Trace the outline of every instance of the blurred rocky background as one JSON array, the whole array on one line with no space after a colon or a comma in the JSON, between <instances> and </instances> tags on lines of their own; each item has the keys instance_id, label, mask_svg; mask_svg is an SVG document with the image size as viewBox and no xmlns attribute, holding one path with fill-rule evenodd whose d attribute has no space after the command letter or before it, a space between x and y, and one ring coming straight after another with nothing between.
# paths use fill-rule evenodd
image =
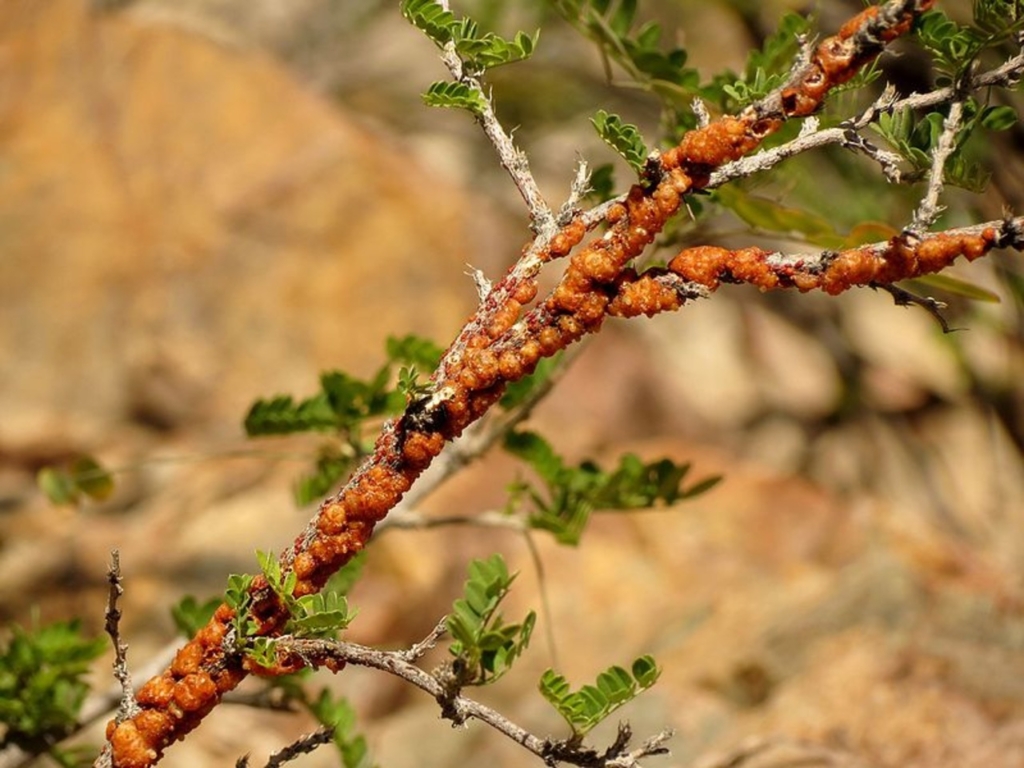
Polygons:
<instances>
[{"instance_id":1,"label":"blurred rocky background","mask_svg":"<svg viewBox=\"0 0 1024 768\"><path fill-rule=\"evenodd\" d=\"M290 485L315 455L316 441L252 442L243 439L240 421L253 399L281 392L309 394L321 369L374 372L387 335L416 332L446 344L472 309L476 295L467 264L498 277L528 236L521 206L470 118L421 106L419 92L444 73L432 45L400 18L395 3L357 0L3 0L0 23L0 620L25 624L79 615L93 632L101 632L108 550L119 547L127 583L124 630L138 667L174 638L168 610L186 591L205 597L222 591L227 573L254 569L253 549L283 549L312 513L292 503ZM693 461L695 475L725 474L715 491L673 510L596 519L577 550L540 539L543 585L520 538L477 528L389 532L376 542L353 600L361 611L350 637L396 648L424 636L458 593L468 559L501 550L521 573L510 614L550 598L550 613L520 671L480 696L537 733L561 735L558 718L532 689L552 657L577 686L608 665L653 652L665 670L656 688L621 712L642 736L673 726L673 755L651 765L1024 767L1024 362L1020 256L1001 253L955 273L1000 295L1001 304L952 301L949 336L924 312L894 307L888 296L863 290L838 299L727 290L674 316L607 326L533 420L568 457L613 460L621 451ZM610 158L587 121L602 106L652 131L657 111L640 94L607 84L598 54L537 4L477 1L470 10L505 33L544 22L540 49L532 62L494 73L500 112L526 150L551 201L560 203L579 155L599 164ZM479 725L456 731L439 721L435 703L380 673L351 669L324 682L352 698L381 768L485 763L528 766L532 758ZM704 74L739 68L785 9L807 10L798 2L641 2L642 14L661 19ZM169 766L226 766L244 752L260 757L311 726L304 718L226 705L163 762ZM86 451L117 470L117 491L105 504L55 509L34 488L36 470ZM493 455L444 487L426 506L433 513L471 513L500 506L517 468ZM997 217L1007 201L1019 210L1019 135L1000 135L993 183L984 195L950 197L952 224ZM907 219L912 196L861 200L833 171L808 164L802 170L831 208L882 215L897 228ZM835 2L820 15L830 29L860 2ZM338 758L324 749L301 764L333 766ZM95 683L110 684L104 663Z\"/></svg>"}]
</instances>

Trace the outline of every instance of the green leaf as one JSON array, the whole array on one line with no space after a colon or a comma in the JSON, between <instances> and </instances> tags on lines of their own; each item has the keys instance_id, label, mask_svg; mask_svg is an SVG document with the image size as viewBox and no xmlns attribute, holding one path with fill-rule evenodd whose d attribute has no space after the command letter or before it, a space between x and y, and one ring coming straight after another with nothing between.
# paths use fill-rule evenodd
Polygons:
<instances>
[{"instance_id":1,"label":"green leaf","mask_svg":"<svg viewBox=\"0 0 1024 768\"><path fill-rule=\"evenodd\" d=\"M930 289L942 291L948 294L956 295L976 301L991 303L1000 303L1001 299L999 295L979 285L945 274L932 274L915 278L907 283Z\"/></svg>"},{"instance_id":2,"label":"green leaf","mask_svg":"<svg viewBox=\"0 0 1024 768\"><path fill-rule=\"evenodd\" d=\"M591 175L590 180L590 184L591 190L587 197L601 203L611 199L614 195L615 186L614 177L614 168L611 163L598 166Z\"/></svg>"},{"instance_id":3,"label":"green leaf","mask_svg":"<svg viewBox=\"0 0 1024 768\"><path fill-rule=\"evenodd\" d=\"M283 586L282 579L282 569L279 561L272 551L265 551L257 550L256 555L262 572L271 588L276 592L280 592Z\"/></svg>"},{"instance_id":4,"label":"green leaf","mask_svg":"<svg viewBox=\"0 0 1024 768\"><path fill-rule=\"evenodd\" d=\"M104 638L85 638L77 621L57 622L28 630L18 625L12 625L7 638L0 649L0 723L5 727L4 741L29 748L41 739L50 744L66 737L77 721L80 709L89 689L83 678L88 674L92 661L102 654L106 646Z\"/></svg>"},{"instance_id":5,"label":"green leaf","mask_svg":"<svg viewBox=\"0 0 1024 768\"><path fill-rule=\"evenodd\" d=\"M478 115L486 112L486 100L481 92L464 83L439 81L431 84L423 97L424 102L429 106L448 108L457 108L466 109Z\"/></svg>"},{"instance_id":6,"label":"green leaf","mask_svg":"<svg viewBox=\"0 0 1024 768\"><path fill-rule=\"evenodd\" d=\"M275 666L277 662L276 647L276 642L274 638L262 637L257 637L252 639L251 643L247 649L247 655L261 666L271 668Z\"/></svg>"},{"instance_id":7,"label":"green leaf","mask_svg":"<svg viewBox=\"0 0 1024 768\"><path fill-rule=\"evenodd\" d=\"M553 447L539 434L529 431L514 431L506 434L504 440L504 447L506 451L528 463L537 474L550 485L558 484L564 478L565 468L562 458L555 452Z\"/></svg>"},{"instance_id":8,"label":"green leaf","mask_svg":"<svg viewBox=\"0 0 1024 768\"><path fill-rule=\"evenodd\" d=\"M77 503L80 498L80 493L76 483L66 471L50 467L44 467L38 471L36 478L37 486L52 504L59 505L69 505Z\"/></svg>"},{"instance_id":9,"label":"green leaf","mask_svg":"<svg viewBox=\"0 0 1024 768\"><path fill-rule=\"evenodd\" d=\"M488 69L529 58L535 49L539 36L539 31L532 36L520 31L513 39L509 40L492 33L488 33L482 36L477 37L475 25L468 27L464 24L455 38L456 50L470 72L481 73Z\"/></svg>"},{"instance_id":10,"label":"green leaf","mask_svg":"<svg viewBox=\"0 0 1024 768\"><path fill-rule=\"evenodd\" d=\"M401 0L400 9L403 16L424 33L440 47L451 40L460 23L451 12L444 9L434 0Z\"/></svg>"},{"instance_id":11,"label":"green leaf","mask_svg":"<svg viewBox=\"0 0 1024 768\"><path fill-rule=\"evenodd\" d=\"M653 657L649 655L644 655L633 661L632 668L632 673L640 687L645 689L651 687L656 681L661 673Z\"/></svg>"},{"instance_id":12,"label":"green leaf","mask_svg":"<svg viewBox=\"0 0 1024 768\"><path fill-rule=\"evenodd\" d=\"M620 155L637 173L641 172L650 153L635 125L624 123L618 115L609 113L604 110L599 110L591 120L600 137Z\"/></svg>"},{"instance_id":13,"label":"green leaf","mask_svg":"<svg viewBox=\"0 0 1024 768\"><path fill-rule=\"evenodd\" d=\"M333 729L333 741L341 757L344 768L371 768L373 764L365 737L356 731L356 713L351 704L342 697L335 697L328 689L323 689L318 698L307 703L307 707L320 723Z\"/></svg>"},{"instance_id":14,"label":"green leaf","mask_svg":"<svg viewBox=\"0 0 1024 768\"><path fill-rule=\"evenodd\" d=\"M609 21L609 25L612 31L620 37L625 37L628 33L633 24L635 17L637 8L637 4L636 0L620 0L618 6Z\"/></svg>"},{"instance_id":15,"label":"green leaf","mask_svg":"<svg viewBox=\"0 0 1024 768\"><path fill-rule=\"evenodd\" d=\"M235 643L238 648L244 647L252 630L249 613L252 598L249 591L254 577L247 575L231 574L228 580L228 586L225 596L225 601L235 614L232 620L232 626L235 632Z\"/></svg>"},{"instance_id":16,"label":"green leaf","mask_svg":"<svg viewBox=\"0 0 1024 768\"><path fill-rule=\"evenodd\" d=\"M446 621L446 626L453 639L449 649L450 653L460 659L465 670L462 681L463 685L483 685L491 683L503 676L527 647L536 621L536 615L531 611L520 624L505 624L497 610L508 591L515 576L509 574L503 559L497 553L486 560L474 560L469 567L469 577L464 587L464 596L456 600Z\"/></svg>"},{"instance_id":17,"label":"green leaf","mask_svg":"<svg viewBox=\"0 0 1024 768\"><path fill-rule=\"evenodd\" d=\"M577 691L573 692L565 677L549 669L542 674L539 684L539 690L544 697L566 721L577 737L581 737L616 710L654 684L660 673L652 657L644 656L635 660L631 666L632 674L620 666L612 666L598 675L596 685L584 685Z\"/></svg>"},{"instance_id":18,"label":"green leaf","mask_svg":"<svg viewBox=\"0 0 1024 768\"><path fill-rule=\"evenodd\" d=\"M595 510L643 509L692 498L706 492L719 482L720 478L711 477L685 488L684 481L690 468L690 464L677 464L667 458L647 463L631 453L621 457L619 465L613 472L605 471L593 462L585 461L574 467L568 467L547 441L535 432L516 431L506 434L504 444L506 450L529 464L544 483L543 491L521 480L512 486L508 509L511 513L522 506L528 507L528 521L531 527L551 532L560 543L574 545L578 543L590 515Z\"/></svg>"},{"instance_id":19,"label":"green leaf","mask_svg":"<svg viewBox=\"0 0 1024 768\"><path fill-rule=\"evenodd\" d=\"M345 597L336 593L326 593L322 592L301 597L296 600L294 614L287 626L288 631L300 637L333 638L337 632L347 627L355 617L355 613L350 611Z\"/></svg>"},{"instance_id":20,"label":"green leaf","mask_svg":"<svg viewBox=\"0 0 1024 768\"><path fill-rule=\"evenodd\" d=\"M75 458L66 468L56 467L43 467L37 474L37 486L52 504L65 505L77 504L85 497L98 502L106 500L114 491L114 482L111 473L103 467L92 456L84 455Z\"/></svg>"},{"instance_id":21,"label":"green leaf","mask_svg":"<svg viewBox=\"0 0 1024 768\"><path fill-rule=\"evenodd\" d=\"M193 595L187 595L171 608L171 613L175 626L184 637L191 638L212 619L214 613L221 603L221 598L217 597L211 598L200 604Z\"/></svg>"},{"instance_id":22,"label":"green leaf","mask_svg":"<svg viewBox=\"0 0 1024 768\"><path fill-rule=\"evenodd\" d=\"M80 456L71 464L70 472L82 493L96 501L107 500L114 490L114 483L111 474L105 469L91 456Z\"/></svg>"},{"instance_id":23,"label":"green leaf","mask_svg":"<svg viewBox=\"0 0 1024 768\"><path fill-rule=\"evenodd\" d=\"M333 411L325 394L320 394L297 403L289 395L280 395L268 400L258 399L251 407L244 420L244 427L248 436L276 435L319 430L333 430L339 427L338 415Z\"/></svg>"},{"instance_id":24,"label":"green leaf","mask_svg":"<svg viewBox=\"0 0 1024 768\"><path fill-rule=\"evenodd\" d=\"M329 406L336 416L336 422L352 430L365 418L386 413L388 404L388 393L387 388L390 371L389 366L384 366L371 381L362 381L340 371L331 371L322 374L320 378L321 387Z\"/></svg>"},{"instance_id":25,"label":"green leaf","mask_svg":"<svg viewBox=\"0 0 1024 768\"><path fill-rule=\"evenodd\" d=\"M992 106L984 108L979 119L982 126L990 130L997 131L1007 130L1018 123L1018 117L1016 112L1011 106Z\"/></svg>"},{"instance_id":26,"label":"green leaf","mask_svg":"<svg viewBox=\"0 0 1024 768\"><path fill-rule=\"evenodd\" d=\"M335 593L339 595L347 595L361 576L366 560L366 553L364 549L350 559L343 567L330 577L323 591Z\"/></svg>"},{"instance_id":27,"label":"green leaf","mask_svg":"<svg viewBox=\"0 0 1024 768\"><path fill-rule=\"evenodd\" d=\"M808 242L825 247L838 247L845 238L836 231L833 223L827 218L813 211L788 207L769 199L753 195L733 186L716 189L715 199L734 213L748 225L770 232L804 235Z\"/></svg>"},{"instance_id":28,"label":"green leaf","mask_svg":"<svg viewBox=\"0 0 1024 768\"><path fill-rule=\"evenodd\" d=\"M231 574L228 581L228 587L226 593L226 602L233 610L237 611L247 606L251 598L249 592L253 579L251 575Z\"/></svg>"}]
</instances>

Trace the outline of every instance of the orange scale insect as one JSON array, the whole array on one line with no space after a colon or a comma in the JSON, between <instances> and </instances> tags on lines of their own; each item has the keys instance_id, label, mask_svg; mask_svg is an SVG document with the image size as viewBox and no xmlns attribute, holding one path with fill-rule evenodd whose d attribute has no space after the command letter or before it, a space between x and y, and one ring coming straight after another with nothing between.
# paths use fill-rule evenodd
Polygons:
<instances>
[{"instance_id":1,"label":"orange scale insect","mask_svg":"<svg viewBox=\"0 0 1024 768\"><path fill-rule=\"evenodd\" d=\"M165 707L173 698L174 682L169 676L160 676L150 680L139 690L136 696L136 701L141 705L149 707Z\"/></svg>"},{"instance_id":2,"label":"orange scale insect","mask_svg":"<svg viewBox=\"0 0 1024 768\"><path fill-rule=\"evenodd\" d=\"M197 644L189 643L180 649L176 654L170 668L171 671L175 676L182 677L195 672L200 667L204 654L203 648Z\"/></svg>"},{"instance_id":3,"label":"orange scale insect","mask_svg":"<svg viewBox=\"0 0 1024 768\"><path fill-rule=\"evenodd\" d=\"M175 686L174 701L184 712L193 712L199 710L208 705L216 698L218 693L216 685L207 673L201 671L188 675Z\"/></svg>"},{"instance_id":4,"label":"orange scale insect","mask_svg":"<svg viewBox=\"0 0 1024 768\"><path fill-rule=\"evenodd\" d=\"M538 290L536 282L531 280L527 280L520 283L514 290L513 297L521 306L529 303L535 298Z\"/></svg>"},{"instance_id":5,"label":"orange scale insect","mask_svg":"<svg viewBox=\"0 0 1024 768\"><path fill-rule=\"evenodd\" d=\"M605 221L610 224L615 224L624 218L627 213L626 207L620 203L616 203L609 208L605 216Z\"/></svg>"},{"instance_id":6,"label":"orange scale insect","mask_svg":"<svg viewBox=\"0 0 1024 768\"><path fill-rule=\"evenodd\" d=\"M321 510L318 516L317 523L318 530L327 535L335 535L346 529L348 522L348 517L345 505L337 501L332 501L324 506ZM298 557L296 560L296 568L298 568Z\"/></svg>"},{"instance_id":7,"label":"orange scale insect","mask_svg":"<svg viewBox=\"0 0 1024 768\"><path fill-rule=\"evenodd\" d=\"M111 744L114 765L118 768L146 768L156 761L160 753L155 747L162 739L139 729L134 722L129 720L118 725L108 737Z\"/></svg>"},{"instance_id":8,"label":"orange scale insect","mask_svg":"<svg viewBox=\"0 0 1024 768\"><path fill-rule=\"evenodd\" d=\"M513 381L517 380L523 375L522 364L517 353L511 350L507 350L500 355L498 362L501 378L506 381Z\"/></svg>"}]
</instances>

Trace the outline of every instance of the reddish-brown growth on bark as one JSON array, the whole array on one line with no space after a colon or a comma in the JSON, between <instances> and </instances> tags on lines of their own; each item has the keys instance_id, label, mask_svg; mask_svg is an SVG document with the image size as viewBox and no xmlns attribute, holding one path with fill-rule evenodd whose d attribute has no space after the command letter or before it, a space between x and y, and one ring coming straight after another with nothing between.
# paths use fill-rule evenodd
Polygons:
<instances>
[{"instance_id":1,"label":"reddish-brown growth on bark","mask_svg":"<svg viewBox=\"0 0 1024 768\"><path fill-rule=\"evenodd\" d=\"M531 373L539 360L600 327L606 316L650 315L679 307L686 299L725 281L746 281L766 289L787 286L835 293L854 285L889 281L942 268L958 255L975 258L1001 242L1000 232L923 238L919 244L896 238L882 249L862 248L835 254L812 265L773 260L773 254L754 248L733 251L710 247L688 249L674 259L667 270L651 270L639 275L627 265L642 253L681 206L683 196L706 185L713 169L749 154L788 117L812 114L830 89L848 80L888 42L906 31L916 16L933 5L933 0L894 2L862 12L845 24L837 35L823 41L780 92L736 116L726 116L686 135L677 146L661 155L657 177L631 188L624 202L608 209L605 234L576 249L586 236L586 226L577 218L553 235L537 259L544 262L572 254L557 288L531 308L537 293L536 278L513 269L491 292L451 346L432 382L432 398L411 403L404 416L386 426L369 458L340 493L322 504L317 516L282 559L298 578L295 595L311 594L367 544L375 525L392 509L441 449L496 403L507 384ZM169 744L185 735L249 672L264 674L291 670L300 660L284 659L280 669L265 670L241 659L228 642L234 613L223 604L208 625L183 647L170 668L144 686L137 699L142 712L123 722L107 726L115 768L145 768L155 763ZM253 581L251 613L263 635L279 634L289 617L286 608L260 576Z\"/></svg>"}]
</instances>

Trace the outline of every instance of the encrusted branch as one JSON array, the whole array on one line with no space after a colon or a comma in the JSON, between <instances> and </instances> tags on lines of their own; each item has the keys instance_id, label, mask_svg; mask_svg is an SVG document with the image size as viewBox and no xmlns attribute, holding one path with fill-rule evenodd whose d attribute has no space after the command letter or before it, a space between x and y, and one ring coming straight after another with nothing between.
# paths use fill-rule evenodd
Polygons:
<instances>
[{"instance_id":1,"label":"encrusted branch","mask_svg":"<svg viewBox=\"0 0 1024 768\"><path fill-rule=\"evenodd\" d=\"M877 101L861 114L845 121L840 126L818 130L817 121L813 116L805 122L798 137L776 147L728 163L712 172L706 189L716 188L730 181L751 176L770 169L787 159L811 150L830 145L840 145L863 153L880 164L889 182L900 181L900 157L894 153L880 149L863 138L858 132L877 120L879 114L907 110L921 110L953 102L958 94L957 88L951 86L897 99L893 88L889 85ZM960 85L961 93L968 93L982 88L996 86L1006 87L1017 83L1024 74L1024 54L1018 54L998 67L966 79Z\"/></svg>"},{"instance_id":2,"label":"encrusted branch","mask_svg":"<svg viewBox=\"0 0 1024 768\"><path fill-rule=\"evenodd\" d=\"M710 247L687 249L663 269L638 274L630 267L683 205L683 196L720 183L722 171L751 153L788 118L810 116L830 90L848 81L889 42L908 31L915 18L933 5L933 0L894 0L858 13L835 34L804 53L784 87L738 114L710 121L684 136L679 145L651 160L644 179L620 199L583 214L574 212L586 174L579 173L572 202L555 218L531 188L512 142L486 111L481 120L530 207L537 236L503 278L493 286L446 353L431 379L430 393L409 403L404 415L385 424L372 453L340 492L326 501L280 562L296 576L295 596L312 594L366 545L375 527L398 503L436 456L498 401L507 385L531 373L539 360L598 330L606 317L645 315L676 308L686 301L707 295L723 282L748 281L764 289L788 287L837 293L854 285L878 285L943 268L960 254L973 260L993 248L1024 246L1018 218L934 235L907 233L886 243L834 253L789 257L755 248L732 250ZM222 604L208 625L181 649L168 669L142 687L136 698L142 710L129 719L108 725L112 761L115 768L146 768L158 761L166 747L193 729L247 674L272 674L285 670L263 669L236 651L232 609ZM290 613L261 575L252 582L250 617L259 636L279 637ZM562 278L551 292L539 299L537 276L543 264L568 256ZM462 698L451 703L461 718L486 716ZM1019 63L991 76L993 83L1014 81L1022 69ZM473 75L461 71L457 58L447 62L455 76L464 82ZM605 233L583 245L587 232L604 224ZM438 681L420 670L426 690L433 690ZM354 659L343 655L334 657L335 669ZM528 735L511 735L524 744Z\"/></svg>"}]
</instances>

